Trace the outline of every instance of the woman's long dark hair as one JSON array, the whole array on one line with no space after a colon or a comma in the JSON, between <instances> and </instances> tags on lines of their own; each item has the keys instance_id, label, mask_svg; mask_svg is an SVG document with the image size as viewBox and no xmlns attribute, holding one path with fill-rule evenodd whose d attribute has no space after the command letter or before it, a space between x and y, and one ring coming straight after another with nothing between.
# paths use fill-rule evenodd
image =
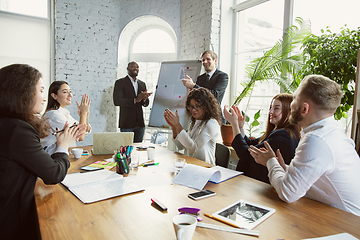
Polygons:
<instances>
[{"instance_id":1,"label":"woman's long dark hair","mask_svg":"<svg viewBox=\"0 0 360 240\"><path fill-rule=\"evenodd\" d=\"M0 118L16 118L27 122L35 128L41 138L46 137L49 133L48 129L50 128L48 121L36 114L33 110L35 103L36 86L39 80L42 76L40 72L37 69L25 64L12 64L0 69Z\"/></svg>"},{"instance_id":2,"label":"woman's long dark hair","mask_svg":"<svg viewBox=\"0 0 360 240\"><path fill-rule=\"evenodd\" d=\"M68 83L64 81L55 81L53 82L52 82L49 88L48 95L48 101L46 109L46 111L52 110L56 110L59 109L60 105L61 104L50 95L53 93L57 95L60 88L63 84L67 84L68 86Z\"/></svg>"},{"instance_id":3,"label":"woman's long dark hair","mask_svg":"<svg viewBox=\"0 0 360 240\"><path fill-rule=\"evenodd\" d=\"M300 135L300 126L297 124L293 125L289 123L289 119L290 113L291 112L290 105L293 99L293 95L285 93L280 93L273 97L273 98L271 102L271 105L274 100L279 100L282 104L282 117L279 124L275 127L275 125L271 123L270 122L270 115L269 113L268 118L266 130L263 136L259 138L259 143L260 143L266 139L270 134L273 130L282 129L282 128L288 131L290 135L291 138L295 137L299 139Z\"/></svg>"},{"instance_id":4,"label":"woman's long dark hair","mask_svg":"<svg viewBox=\"0 0 360 240\"><path fill-rule=\"evenodd\" d=\"M186 106L185 104L187 114L191 117L191 119L190 130L194 126L196 119L192 116L190 111L188 108L190 105L190 101L193 99L201 106L204 111L204 116L202 120L204 124L212 118L214 118L220 125L220 109L218 103L216 99L210 91L205 88L195 88L189 92L186 99Z\"/></svg>"}]
</instances>

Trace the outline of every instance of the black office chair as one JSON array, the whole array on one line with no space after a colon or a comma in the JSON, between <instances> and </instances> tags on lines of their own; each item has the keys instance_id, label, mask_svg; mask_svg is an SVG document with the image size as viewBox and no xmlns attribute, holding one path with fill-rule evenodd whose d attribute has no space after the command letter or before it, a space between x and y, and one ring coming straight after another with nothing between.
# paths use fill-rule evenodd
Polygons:
<instances>
[{"instance_id":1,"label":"black office chair","mask_svg":"<svg viewBox=\"0 0 360 240\"><path fill-rule=\"evenodd\" d=\"M228 168L229 160L230 162L230 157L231 153L229 148L226 146L220 143L216 143L215 158L215 164L223 167Z\"/></svg>"}]
</instances>

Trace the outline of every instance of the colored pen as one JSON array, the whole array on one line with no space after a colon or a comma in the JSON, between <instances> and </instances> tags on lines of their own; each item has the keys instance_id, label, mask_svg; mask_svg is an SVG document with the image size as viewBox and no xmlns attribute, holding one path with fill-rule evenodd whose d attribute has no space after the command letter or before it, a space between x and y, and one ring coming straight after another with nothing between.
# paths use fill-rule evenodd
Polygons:
<instances>
[{"instance_id":1,"label":"colored pen","mask_svg":"<svg viewBox=\"0 0 360 240\"><path fill-rule=\"evenodd\" d=\"M147 163L149 164L144 164L142 165L143 167L155 165L158 165L160 163Z\"/></svg>"},{"instance_id":2,"label":"colored pen","mask_svg":"<svg viewBox=\"0 0 360 240\"><path fill-rule=\"evenodd\" d=\"M209 214L205 213L203 214L208 217L219 221L227 224L236 228L240 228L240 227L236 225L221 219Z\"/></svg>"},{"instance_id":3,"label":"colored pen","mask_svg":"<svg viewBox=\"0 0 360 240\"><path fill-rule=\"evenodd\" d=\"M56 131L53 133L51 134L54 135L64 131L64 129L58 131ZM73 125L69 127L69 129L75 127L79 126L76 124L77 125Z\"/></svg>"},{"instance_id":4,"label":"colored pen","mask_svg":"<svg viewBox=\"0 0 360 240\"><path fill-rule=\"evenodd\" d=\"M185 80L185 72L183 68L183 74Z\"/></svg>"},{"instance_id":5,"label":"colored pen","mask_svg":"<svg viewBox=\"0 0 360 240\"><path fill-rule=\"evenodd\" d=\"M151 201L159 207L162 211L166 211L167 209L167 207L158 200L154 198L151 198Z\"/></svg>"}]
</instances>

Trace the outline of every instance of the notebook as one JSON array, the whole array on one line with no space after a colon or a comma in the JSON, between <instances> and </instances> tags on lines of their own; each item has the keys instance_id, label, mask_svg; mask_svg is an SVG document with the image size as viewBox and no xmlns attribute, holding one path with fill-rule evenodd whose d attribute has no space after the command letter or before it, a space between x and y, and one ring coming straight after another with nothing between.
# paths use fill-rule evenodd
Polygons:
<instances>
[{"instance_id":1,"label":"notebook","mask_svg":"<svg viewBox=\"0 0 360 240\"><path fill-rule=\"evenodd\" d=\"M121 175L111 171L107 170L99 170L99 171L80 173L75 173L67 174L65 178L61 183L66 187L79 199L84 203L91 203L115 197L135 192L144 191L144 188L139 185L135 177L126 177L126 178Z\"/></svg>"},{"instance_id":2,"label":"notebook","mask_svg":"<svg viewBox=\"0 0 360 240\"><path fill-rule=\"evenodd\" d=\"M230 179L239 175L243 174L243 172L240 172L229 169L224 168L220 166L216 166L209 168L195 165L191 164L186 164L184 168L175 176L172 182L178 184L199 190L202 190L207 183L209 181L217 184Z\"/></svg>"}]
</instances>

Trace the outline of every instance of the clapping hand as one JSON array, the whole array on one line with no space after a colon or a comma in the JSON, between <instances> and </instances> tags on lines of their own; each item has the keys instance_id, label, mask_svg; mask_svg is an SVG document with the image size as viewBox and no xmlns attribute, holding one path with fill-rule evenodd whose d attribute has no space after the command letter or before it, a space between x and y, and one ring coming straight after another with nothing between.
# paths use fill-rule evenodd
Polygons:
<instances>
[{"instance_id":1,"label":"clapping hand","mask_svg":"<svg viewBox=\"0 0 360 240\"><path fill-rule=\"evenodd\" d=\"M273 157L276 157L274 152L271 147L267 141L264 141L264 144L265 148L260 148L260 149L254 146L250 146L250 148L248 149L251 155L257 163L262 165L265 166L266 166L268 160ZM278 151L279 156L283 162L283 159L280 153L280 151Z\"/></svg>"},{"instance_id":2,"label":"clapping hand","mask_svg":"<svg viewBox=\"0 0 360 240\"><path fill-rule=\"evenodd\" d=\"M175 114L170 111L169 109L165 109L164 113L164 117L166 121L169 125L169 126L173 128L174 127L178 125L180 125L179 118L179 116L177 112L175 112Z\"/></svg>"},{"instance_id":3,"label":"clapping hand","mask_svg":"<svg viewBox=\"0 0 360 240\"><path fill-rule=\"evenodd\" d=\"M63 130L55 135L57 139L57 146L63 147L67 149L73 145L76 140L80 138L84 133L85 135L86 125L82 124L79 124L78 126L70 128L70 126L68 122L66 122Z\"/></svg>"},{"instance_id":4,"label":"clapping hand","mask_svg":"<svg viewBox=\"0 0 360 240\"><path fill-rule=\"evenodd\" d=\"M139 102L143 100L145 100L153 93L148 93L147 90L147 88L145 91L141 91L136 98L136 102Z\"/></svg>"},{"instance_id":5,"label":"clapping hand","mask_svg":"<svg viewBox=\"0 0 360 240\"><path fill-rule=\"evenodd\" d=\"M238 107L236 106L231 107L228 111L227 107L229 106L225 105L223 112L225 119L233 126L237 126L242 129L245 123L246 115L243 115Z\"/></svg>"},{"instance_id":6,"label":"clapping hand","mask_svg":"<svg viewBox=\"0 0 360 240\"><path fill-rule=\"evenodd\" d=\"M76 100L76 102L78 109L78 113L80 117L81 114L85 114L83 115L87 116L89 115L90 107L91 100L87 94L83 94L85 95L82 95L82 99L80 105Z\"/></svg>"}]
</instances>

